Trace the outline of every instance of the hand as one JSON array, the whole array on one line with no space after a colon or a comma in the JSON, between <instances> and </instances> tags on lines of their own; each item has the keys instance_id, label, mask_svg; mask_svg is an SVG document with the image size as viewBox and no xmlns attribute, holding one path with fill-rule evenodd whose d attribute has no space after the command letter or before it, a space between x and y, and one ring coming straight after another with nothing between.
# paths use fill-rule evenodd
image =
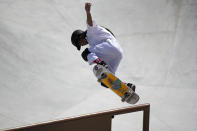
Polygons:
<instances>
[{"instance_id":1,"label":"hand","mask_svg":"<svg viewBox=\"0 0 197 131\"><path fill-rule=\"evenodd\" d=\"M90 12L91 7L91 3L85 3L85 8L86 12Z\"/></svg>"}]
</instances>

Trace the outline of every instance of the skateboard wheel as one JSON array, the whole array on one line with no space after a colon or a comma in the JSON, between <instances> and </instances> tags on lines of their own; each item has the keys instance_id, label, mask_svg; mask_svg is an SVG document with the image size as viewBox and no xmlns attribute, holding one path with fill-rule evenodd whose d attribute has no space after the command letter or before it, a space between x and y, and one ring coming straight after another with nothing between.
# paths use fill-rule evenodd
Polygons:
<instances>
[{"instance_id":1,"label":"skateboard wheel","mask_svg":"<svg viewBox=\"0 0 197 131\"><path fill-rule=\"evenodd\" d=\"M104 73L102 73L101 76L102 79L106 78L108 76Z\"/></svg>"},{"instance_id":2,"label":"skateboard wheel","mask_svg":"<svg viewBox=\"0 0 197 131\"><path fill-rule=\"evenodd\" d=\"M126 92L122 98L121 101L124 102L126 101L127 103L132 104L136 104L139 100L140 99L138 95L134 92L133 93L129 92L130 93Z\"/></svg>"},{"instance_id":3,"label":"skateboard wheel","mask_svg":"<svg viewBox=\"0 0 197 131\"><path fill-rule=\"evenodd\" d=\"M96 72L98 69L98 67L96 66L94 68Z\"/></svg>"},{"instance_id":4,"label":"skateboard wheel","mask_svg":"<svg viewBox=\"0 0 197 131\"><path fill-rule=\"evenodd\" d=\"M98 82L100 82L107 77L107 74L103 73L102 72L100 79L99 77Z\"/></svg>"}]
</instances>

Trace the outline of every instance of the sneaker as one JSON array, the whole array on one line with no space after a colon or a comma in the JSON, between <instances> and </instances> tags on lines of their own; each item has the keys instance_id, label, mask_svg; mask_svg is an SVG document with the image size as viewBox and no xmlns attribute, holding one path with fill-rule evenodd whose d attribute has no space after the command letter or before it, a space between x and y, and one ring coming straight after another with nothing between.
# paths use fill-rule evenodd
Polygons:
<instances>
[{"instance_id":1,"label":"sneaker","mask_svg":"<svg viewBox=\"0 0 197 131\"><path fill-rule=\"evenodd\" d=\"M135 85L131 83L129 83L125 84L135 92L136 86Z\"/></svg>"}]
</instances>

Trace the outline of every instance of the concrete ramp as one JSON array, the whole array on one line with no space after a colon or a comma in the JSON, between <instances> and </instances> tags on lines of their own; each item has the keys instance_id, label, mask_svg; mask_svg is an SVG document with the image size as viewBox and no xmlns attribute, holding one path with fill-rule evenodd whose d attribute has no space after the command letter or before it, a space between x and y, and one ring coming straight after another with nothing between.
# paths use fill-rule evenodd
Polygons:
<instances>
[{"instance_id":1,"label":"concrete ramp","mask_svg":"<svg viewBox=\"0 0 197 131\"><path fill-rule=\"evenodd\" d=\"M92 71L92 67L82 60L81 55L71 44L70 37L72 32L76 29L86 29L86 16L84 8L84 0L0 0L0 130L35 123L88 113L129 106L125 103L121 103L118 97L109 90L100 87L95 78ZM141 98L139 103L151 103L151 110L150 131L173 131L177 130L182 131L196 131L197 117L197 106L196 102L197 98L197 44L197 0L127 0L122 1L116 0L101 0L95 1L91 0L92 4L92 15L94 20L100 25L107 27L112 30L118 40L124 51L123 59L117 72L118 77L125 81L137 84L137 91ZM132 115L132 116L117 118L113 120L113 131L124 130L128 128L132 130L140 130L141 126L136 124L136 120L141 114ZM117 126L119 122L124 126ZM124 121L130 121L125 124ZM135 127L130 123L134 123Z\"/></svg>"}]
</instances>

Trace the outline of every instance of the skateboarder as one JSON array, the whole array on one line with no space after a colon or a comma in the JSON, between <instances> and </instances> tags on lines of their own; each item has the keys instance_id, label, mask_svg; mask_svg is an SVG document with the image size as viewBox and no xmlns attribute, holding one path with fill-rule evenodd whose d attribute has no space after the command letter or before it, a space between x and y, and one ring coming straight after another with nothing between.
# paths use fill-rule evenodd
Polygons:
<instances>
[{"instance_id":1,"label":"skateboarder","mask_svg":"<svg viewBox=\"0 0 197 131\"><path fill-rule=\"evenodd\" d=\"M85 31L80 30L76 30L72 33L71 40L72 44L79 50L81 49L81 46L84 46L89 44L89 48L87 48L83 51L81 55L83 59L89 63L90 65L94 63L103 65L104 66L109 69L109 71L113 73L115 76L115 73L118 67L123 55L123 51L115 37L113 33L108 29L101 26L97 25L95 21L92 20L92 17L90 12L91 8L91 3L85 3L85 9L87 17L87 30ZM135 91L135 85L131 84L132 83L127 83L127 85ZM102 82L101 85L106 87Z\"/></svg>"}]
</instances>

